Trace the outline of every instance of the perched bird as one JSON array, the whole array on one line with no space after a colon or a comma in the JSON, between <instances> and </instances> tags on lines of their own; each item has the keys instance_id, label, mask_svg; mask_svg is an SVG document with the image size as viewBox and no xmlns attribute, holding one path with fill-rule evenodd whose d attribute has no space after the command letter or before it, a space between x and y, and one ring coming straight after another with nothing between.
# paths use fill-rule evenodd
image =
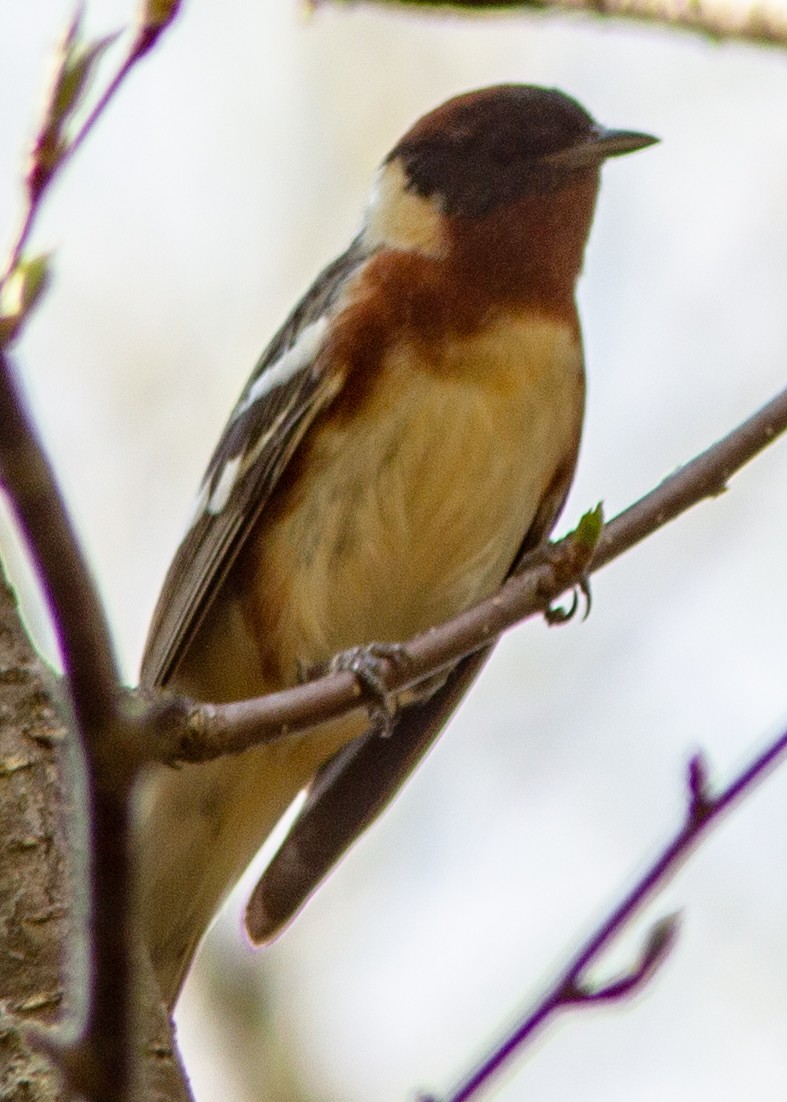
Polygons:
<instances>
[{"instance_id":1,"label":"perched bird","mask_svg":"<svg viewBox=\"0 0 787 1102\"><path fill-rule=\"evenodd\" d=\"M497 590L527 551L546 539L561 509L575 470L584 406L583 354L574 294L598 191L600 166L606 158L643 148L657 140L645 134L603 129L577 102L555 90L503 84L460 95L418 120L382 162L360 232L344 254L323 272L268 346L240 397L204 477L190 527L175 556L156 609L141 670L144 686L164 686L212 703L242 699L296 684L300 672L356 645L400 641L450 617ZM308 790L303 809L252 897L247 913L247 931L257 944L273 938L360 832L388 802L441 729L485 659L486 653L462 660L430 697L401 705L388 738L380 738L357 713L273 745L206 764L158 770L149 785L140 844L142 914L154 966L167 1002L173 1003L200 939L220 904L298 792Z\"/></svg>"}]
</instances>

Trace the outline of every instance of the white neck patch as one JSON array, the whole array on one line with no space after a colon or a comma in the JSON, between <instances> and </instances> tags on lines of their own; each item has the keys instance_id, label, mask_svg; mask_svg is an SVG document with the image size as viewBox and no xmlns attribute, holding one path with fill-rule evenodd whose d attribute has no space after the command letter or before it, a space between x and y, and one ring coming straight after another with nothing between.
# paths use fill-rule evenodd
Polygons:
<instances>
[{"instance_id":1,"label":"white neck patch","mask_svg":"<svg viewBox=\"0 0 787 1102\"><path fill-rule=\"evenodd\" d=\"M372 191L362 234L364 244L370 251L382 247L419 252L438 258L445 255L447 248L443 224L443 217L436 199L426 199L407 187L407 176L399 158L383 165L379 171Z\"/></svg>"}]
</instances>

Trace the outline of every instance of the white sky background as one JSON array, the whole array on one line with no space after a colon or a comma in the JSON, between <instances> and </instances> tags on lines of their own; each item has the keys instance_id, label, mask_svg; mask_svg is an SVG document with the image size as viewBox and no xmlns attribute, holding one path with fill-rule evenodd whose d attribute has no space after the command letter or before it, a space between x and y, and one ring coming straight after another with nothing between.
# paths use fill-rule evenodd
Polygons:
<instances>
[{"instance_id":1,"label":"white sky background","mask_svg":"<svg viewBox=\"0 0 787 1102\"><path fill-rule=\"evenodd\" d=\"M231 404L266 341L321 266L343 248L358 222L374 166L417 116L462 89L507 80L545 83L571 92L605 124L658 133L664 144L608 165L580 292L589 375L589 403L579 472L559 532L601 498L610 516L740 420L785 383L787 73L781 53L581 18L438 19L370 9L322 10L310 20L289 0L186 0L179 24L137 73L52 198L34 245L56 251L55 284L18 351L19 362L109 608L125 667L133 680L152 604L196 486ZM301 1066L303 1097L328 1102L399 1102L421 1087L443 1093L536 992L681 818L684 762L701 745L723 780L787 719L786 442L780 442L734 481L727 496L699 508L594 578L590 620L551 630L536 620L508 635L467 704L398 802L272 951L253 957L242 945L235 916L222 925L211 968L264 987L267 1012ZM649 912L651 919L681 908L684 928L675 953L645 994L624 1007L568 1016L501 1080L494 1098L507 1102L783 1099L787 1093L787 866L787 766L718 830ZM54 0L0 0L0 211L7 227L16 204L15 176L46 54L68 5ZM245 1099L239 1035L204 1016L215 1000L196 979L183 1006L182 1037L199 1102ZM131 5L94 1L89 12L96 32L122 23ZM213 1041L229 1033L233 1052L225 1065Z\"/></svg>"}]
</instances>

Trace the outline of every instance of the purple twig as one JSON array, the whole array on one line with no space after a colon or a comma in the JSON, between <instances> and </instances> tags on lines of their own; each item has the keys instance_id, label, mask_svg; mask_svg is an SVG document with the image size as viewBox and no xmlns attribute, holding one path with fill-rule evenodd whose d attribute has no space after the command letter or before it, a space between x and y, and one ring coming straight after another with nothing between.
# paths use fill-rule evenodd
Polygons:
<instances>
[{"instance_id":1,"label":"purple twig","mask_svg":"<svg viewBox=\"0 0 787 1102\"><path fill-rule=\"evenodd\" d=\"M582 977L631 918L678 870L706 830L736 801L750 791L787 750L786 730L754 759L752 763L714 797L708 789L705 760L698 754L690 762L687 771L687 810L685 822L622 901L585 943L561 975L520 1023L443 1102L468 1102L484 1088L508 1060L530 1042L536 1032L561 1010L623 999L641 987L664 961L676 937L678 926L677 916L670 916L658 922L652 929L639 959L626 975L597 989L587 986ZM425 1097L422 1102L436 1102Z\"/></svg>"}]
</instances>

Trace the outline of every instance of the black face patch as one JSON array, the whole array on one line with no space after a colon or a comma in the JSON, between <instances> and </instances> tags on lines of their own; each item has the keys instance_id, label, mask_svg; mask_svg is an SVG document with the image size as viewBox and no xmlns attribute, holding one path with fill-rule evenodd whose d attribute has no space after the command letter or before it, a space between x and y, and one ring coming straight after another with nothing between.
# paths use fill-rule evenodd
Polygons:
<instances>
[{"instance_id":1,"label":"black face patch","mask_svg":"<svg viewBox=\"0 0 787 1102\"><path fill-rule=\"evenodd\" d=\"M543 160L547 155L585 143L592 135L596 123L577 102L557 91L522 85L504 85L473 92L454 98L417 122L388 157L388 161L399 158L405 169L411 188L424 197L437 196L448 214L484 215L498 206L525 194L547 191L561 185L573 170Z\"/></svg>"}]
</instances>

